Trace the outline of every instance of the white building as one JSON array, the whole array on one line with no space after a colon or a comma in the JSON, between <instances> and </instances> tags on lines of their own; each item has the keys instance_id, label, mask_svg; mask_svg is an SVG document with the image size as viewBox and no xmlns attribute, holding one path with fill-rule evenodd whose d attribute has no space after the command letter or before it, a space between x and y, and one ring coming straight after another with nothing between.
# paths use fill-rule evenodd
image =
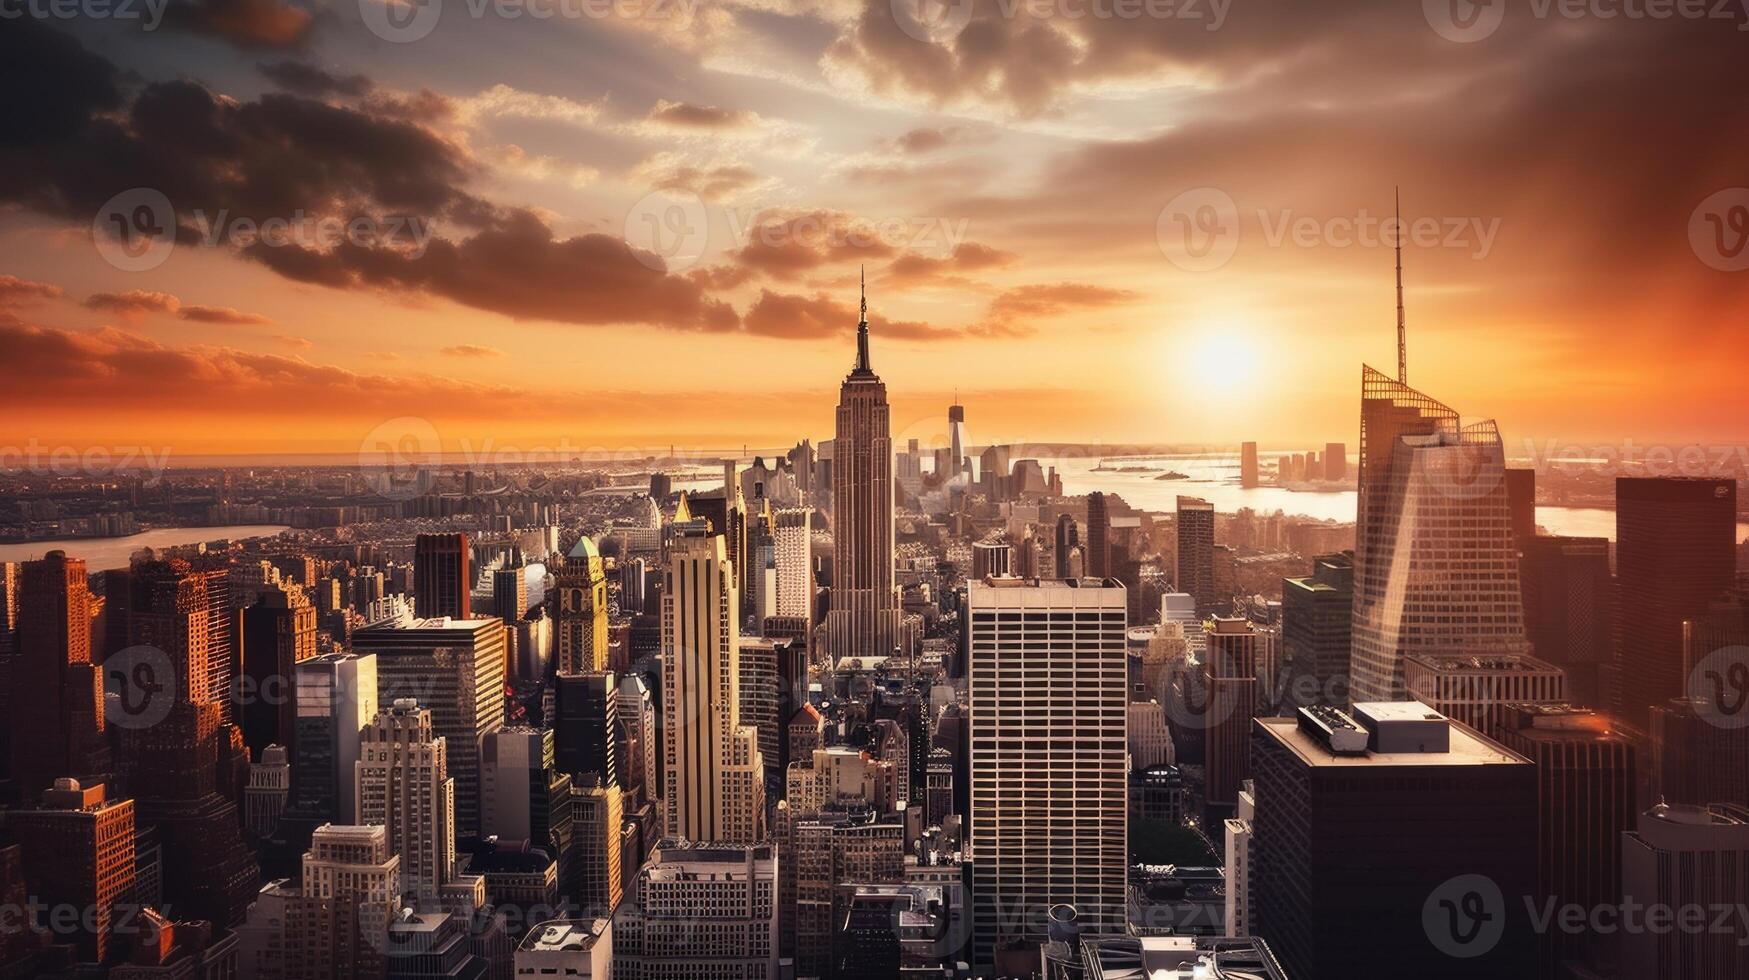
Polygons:
<instances>
[{"instance_id":1,"label":"white building","mask_svg":"<svg viewBox=\"0 0 1749 980\"><path fill-rule=\"evenodd\" d=\"M1225 908L1226 936L1231 937L1251 936L1253 925L1251 898L1252 883L1251 844L1254 832L1255 808L1255 793L1252 781L1245 780L1239 793L1236 817L1224 820L1225 853L1227 860L1225 871L1226 885Z\"/></svg>"},{"instance_id":2,"label":"white building","mask_svg":"<svg viewBox=\"0 0 1749 980\"><path fill-rule=\"evenodd\" d=\"M612 953L611 926L608 919L589 920L553 920L536 925L523 940L514 954L514 969L517 977L561 976L581 980L607 980L611 974Z\"/></svg>"},{"instance_id":3,"label":"white building","mask_svg":"<svg viewBox=\"0 0 1749 980\"><path fill-rule=\"evenodd\" d=\"M455 782L447 770L447 740L435 734L431 712L412 699L400 699L381 711L373 724L365 728L361 758L357 765L357 791L361 823L386 827L389 850L400 857L403 892L412 900L464 907L473 899L476 906L484 903L484 879L477 876L458 877L456 870L455 822Z\"/></svg>"},{"instance_id":4,"label":"white building","mask_svg":"<svg viewBox=\"0 0 1749 980\"><path fill-rule=\"evenodd\" d=\"M775 511L773 515L773 533L777 577L776 608L774 615L790 617L810 617L814 599L813 557L810 508Z\"/></svg>"},{"instance_id":5,"label":"white building","mask_svg":"<svg viewBox=\"0 0 1749 980\"><path fill-rule=\"evenodd\" d=\"M1128 807L1127 722L1126 589L1113 579L1044 580L1009 578L970 583L968 589L971 806L969 839L977 870L973 883L977 965L992 963L995 944L1011 939L1042 943L1042 915L1032 913L1064 902L1076 907L1089 932L1123 932L1126 926L1127 811Z\"/></svg>"},{"instance_id":6,"label":"white building","mask_svg":"<svg viewBox=\"0 0 1749 980\"><path fill-rule=\"evenodd\" d=\"M1175 746L1171 738L1164 709L1158 700L1145 702L1131 702L1128 707L1128 745L1131 758L1130 765L1131 769L1144 769L1160 765L1176 765Z\"/></svg>"}]
</instances>

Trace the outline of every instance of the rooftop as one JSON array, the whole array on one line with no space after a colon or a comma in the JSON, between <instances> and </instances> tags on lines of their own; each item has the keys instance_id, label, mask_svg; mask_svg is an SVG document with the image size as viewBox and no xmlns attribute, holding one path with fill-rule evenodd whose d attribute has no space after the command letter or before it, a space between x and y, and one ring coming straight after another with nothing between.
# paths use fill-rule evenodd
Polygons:
<instances>
[{"instance_id":1,"label":"rooftop","mask_svg":"<svg viewBox=\"0 0 1749 980\"><path fill-rule=\"evenodd\" d=\"M1300 758L1310 768L1371 768L1391 766L1411 768L1532 765L1530 761L1463 726L1447 724L1448 745L1446 751L1429 751L1336 753L1326 746L1312 733L1302 730L1296 718L1259 718L1254 721L1261 732L1272 738ZM1442 721L1444 717L1416 701L1356 706L1356 710L1371 709L1382 720L1416 723L1427 721L1428 714Z\"/></svg>"},{"instance_id":2,"label":"rooftop","mask_svg":"<svg viewBox=\"0 0 1749 980\"><path fill-rule=\"evenodd\" d=\"M542 952L585 951L591 949L607 928L608 920L599 918L591 920L553 920L539 924L525 937L518 949L524 952Z\"/></svg>"}]
</instances>

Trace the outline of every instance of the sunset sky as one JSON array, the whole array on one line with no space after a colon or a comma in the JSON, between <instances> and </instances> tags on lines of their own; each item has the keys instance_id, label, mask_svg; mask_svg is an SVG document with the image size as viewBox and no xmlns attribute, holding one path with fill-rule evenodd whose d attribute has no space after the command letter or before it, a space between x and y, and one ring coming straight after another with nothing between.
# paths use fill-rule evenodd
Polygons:
<instances>
[{"instance_id":1,"label":"sunset sky","mask_svg":"<svg viewBox=\"0 0 1749 980\"><path fill-rule=\"evenodd\" d=\"M1401 184L1404 217L1421 224L1405 251L1411 382L1469 414L1499 418L1511 453L1532 442L1743 442L1749 432L1749 37L1740 8L1728 19L1567 16L1530 0L1494 0L1505 16L1487 36L1464 39L1435 1L1154 3L1174 16L1115 17L1142 0L974 0L921 30L885 0L650 0L612 12L583 0L448 0L429 35L400 44L378 36L383 0L281 5L280 0L173 0L161 23L24 18L0 22L0 407L0 445L172 447L177 453L350 452L388 419L425 418L443 439L583 447L777 445L830 435L837 385L852 358L859 267L866 268L875 365L892 391L895 438L933 438L957 391L975 440L1314 444L1356 438L1360 362L1395 366L1393 255L1377 224ZM161 193L181 230L162 265L130 272L101 226L115 199L133 216L141 188ZM430 232L430 240L251 242L236 222L303 216Z\"/></svg>"}]
</instances>

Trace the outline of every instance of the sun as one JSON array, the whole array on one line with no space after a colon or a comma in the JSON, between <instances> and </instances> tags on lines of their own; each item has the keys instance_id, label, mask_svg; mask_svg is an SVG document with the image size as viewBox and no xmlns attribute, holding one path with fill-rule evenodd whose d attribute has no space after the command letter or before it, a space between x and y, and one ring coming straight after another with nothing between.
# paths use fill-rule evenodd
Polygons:
<instances>
[{"instance_id":1,"label":"sun","mask_svg":"<svg viewBox=\"0 0 1749 980\"><path fill-rule=\"evenodd\" d=\"M1184 346L1181 364L1181 376L1193 387L1207 393L1232 394L1251 388L1259 382L1268 357L1267 348L1256 329L1242 321L1211 321L1191 333Z\"/></svg>"}]
</instances>

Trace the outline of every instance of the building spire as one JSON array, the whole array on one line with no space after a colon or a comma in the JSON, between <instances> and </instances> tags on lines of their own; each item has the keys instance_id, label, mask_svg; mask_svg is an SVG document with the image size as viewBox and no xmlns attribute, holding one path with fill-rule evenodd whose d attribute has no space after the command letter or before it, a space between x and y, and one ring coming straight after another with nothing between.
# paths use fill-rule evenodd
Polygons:
<instances>
[{"instance_id":1,"label":"building spire","mask_svg":"<svg viewBox=\"0 0 1749 980\"><path fill-rule=\"evenodd\" d=\"M866 272L863 268L859 273L861 284L861 297L857 344L857 360L854 373L872 373L869 355L866 286Z\"/></svg>"},{"instance_id":2,"label":"building spire","mask_svg":"<svg viewBox=\"0 0 1749 980\"><path fill-rule=\"evenodd\" d=\"M1400 186L1396 190L1396 214L1395 229L1397 320L1398 382L1407 385L1406 366L1406 322L1404 302L1403 283L1402 248L1403 230L1400 214Z\"/></svg>"}]
</instances>

